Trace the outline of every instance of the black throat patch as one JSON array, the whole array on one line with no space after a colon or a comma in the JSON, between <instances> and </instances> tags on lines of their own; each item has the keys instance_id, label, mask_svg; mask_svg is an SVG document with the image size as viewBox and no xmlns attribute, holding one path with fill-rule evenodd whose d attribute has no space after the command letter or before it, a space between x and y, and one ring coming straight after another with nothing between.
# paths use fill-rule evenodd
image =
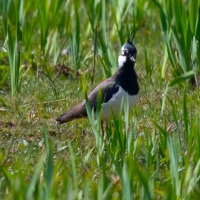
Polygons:
<instances>
[{"instance_id":1,"label":"black throat patch","mask_svg":"<svg viewBox=\"0 0 200 200\"><path fill-rule=\"evenodd\" d=\"M119 69L115 75L115 79L117 83L118 84L130 95L134 95L138 94L139 90L139 86L137 81L137 77L136 73L134 69L134 65L133 62L129 61L128 60L125 64L124 62L124 66Z\"/></svg>"}]
</instances>

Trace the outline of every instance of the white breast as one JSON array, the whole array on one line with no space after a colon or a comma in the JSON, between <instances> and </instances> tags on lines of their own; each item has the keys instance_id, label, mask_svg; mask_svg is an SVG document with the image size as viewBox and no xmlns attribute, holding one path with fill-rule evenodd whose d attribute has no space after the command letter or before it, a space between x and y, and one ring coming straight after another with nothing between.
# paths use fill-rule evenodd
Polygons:
<instances>
[{"instance_id":1,"label":"white breast","mask_svg":"<svg viewBox=\"0 0 200 200\"><path fill-rule=\"evenodd\" d=\"M102 106L102 120L104 121L108 121L110 116L110 112L111 108L110 108L111 106L114 113L115 117L117 117L119 113L120 107L122 102L122 100L124 104L128 103L129 105L129 110L131 110L135 105L138 99L138 94L136 95L129 95L124 89L120 87L118 91L107 103L103 103Z\"/></svg>"}]
</instances>

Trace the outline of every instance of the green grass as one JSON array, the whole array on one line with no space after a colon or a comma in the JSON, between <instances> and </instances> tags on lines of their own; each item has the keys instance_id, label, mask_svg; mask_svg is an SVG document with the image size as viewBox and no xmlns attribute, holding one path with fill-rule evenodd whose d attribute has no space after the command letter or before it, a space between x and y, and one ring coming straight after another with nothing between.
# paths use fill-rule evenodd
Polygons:
<instances>
[{"instance_id":1,"label":"green grass","mask_svg":"<svg viewBox=\"0 0 200 200\"><path fill-rule=\"evenodd\" d=\"M151 78L143 77L144 71L138 69L145 64L138 60L137 67L140 77L140 84L141 90L140 99L135 109L131 113L128 120L123 121L119 120L110 125L109 132L109 138L105 140L100 140L97 126L90 124L88 119L78 120L59 127L55 121L55 117L69 108L81 101L84 95L83 91L75 88L81 88L81 81L72 78L67 80L63 77L59 78L56 83L58 94L55 95L48 83L31 77L22 83L21 94L11 100L9 95L1 96L1 106L6 109L0 122L1 140L1 196L7 198L28 198L50 198L101 199L125 199L134 198L151 199L168 197L195 199L199 194L199 141L200 130L199 123L199 108L200 104L198 91L193 91L188 88L185 90L180 87L169 89L164 111L162 116L160 112L162 107L162 93L166 86L161 79L156 79L159 75L157 66ZM101 74L97 73L94 84L100 81ZM46 102L65 98L67 100L47 103ZM93 88L87 82L88 90ZM74 98L73 102L68 100ZM128 133L126 128L128 123Z\"/></svg>"},{"instance_id":2,"label":"green grass","mask_svg":"<svg viewBox=\"0 0 200 200\"><path fill-rule=\"evenodd\" d=\"M184 80L192 76L179 61L180 57L176 57L175 66L172 62L173 58L170 52L175 55L176 49L171 48L181 42L181 35L170 36L171 32L167 19L163 19L164 15L170 14L170 4L165 10L161 11L161 20L157 14L158 8L153 1L119 1L119 7L115 1L102 1L98 2L91 0L86 2L76 1L35 1L34 5L31 1L25 2L21 0L11 1L0 1L0 23L0 43L1 47L0 56L0 199L140 199L198 199L200 194L200 114L200 107L199 90ZM135 69L139 77L140 97L136 107L125 115L111 121L105 138L101 136L100 117L95 122L93 114L88 107L89 118L70 122L60 126L56 124L55 118L79 103L94 87L116 70L116 63L121 46L127 39L128 29L133 26L137 27L146 26L138 31L134 40L135 45L138 51ZM190 36L192 48L186 48L189 52L185 62L191 61L194 65L197 82L199 64L198 60L199 48L197 41L199 36L198 23L191 15L187 22L196 38ZM173 23L173 35L178 31L175 17ZM94 44L96 36L96 62L94 62ZM169 39L167 44L164 40L161 28ZM64 49L72 49L66 54L59 53ZM191 2L188 12L195 8ZM167 23L167 30L163 30L163 24ZM95 73L94 80L92 72L94 66ZM178 36L179 41L174 41L175 36ZM63 65L65 71L59 69ZM65 73L69 66L70 72ZM97 35L94 31L97 26ZM162 1L163 5L168 2Z\"/></svg>"}]
</instances>

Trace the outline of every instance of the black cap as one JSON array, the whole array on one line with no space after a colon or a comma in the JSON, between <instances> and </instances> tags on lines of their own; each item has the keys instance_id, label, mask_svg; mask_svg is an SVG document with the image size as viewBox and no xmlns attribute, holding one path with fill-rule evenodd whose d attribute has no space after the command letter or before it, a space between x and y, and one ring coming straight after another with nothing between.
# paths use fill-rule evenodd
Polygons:
<instances>
[{"instance_id":1,"label":"black cap","mask_svg":"<svg viewBox=\"0 0 200 200\"><path fill-rule=\"evenodd\" d=\"M127 56L127 59L128 57L131 61L135 62L136 58L137 50L136 48L130 40L128 41L123 45L121 55L123 56Z\"/></svg>"},{"instance_id":2,"label":"black cap","mask_svg":"<svg viewBox=\"0 0 200 200\"><path fill-rule=\"evenodd\" d=\"M135 55L134 54L136 55L137 53L137 49L136 48L131 41L126 41L128 42L124 44L123 49L127 49L129 54Z\"/></svg>"}]
</instances>

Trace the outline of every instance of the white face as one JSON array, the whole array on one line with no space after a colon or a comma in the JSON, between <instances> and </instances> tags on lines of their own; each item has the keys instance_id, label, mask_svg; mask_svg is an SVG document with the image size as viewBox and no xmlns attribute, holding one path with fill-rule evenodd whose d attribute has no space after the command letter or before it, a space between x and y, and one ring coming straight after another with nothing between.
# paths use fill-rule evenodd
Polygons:
<instances>
[{"instance_id":1,"label":"white face","mask_svg":"<svg viewBox=\"0 0 200 200\"><path fill-rule=\"evenodd\" d=\"M125 56L119 55L118 60L118 67L121 68L124 64L126 61L127 57Z\"/></svg>"},{"instance_id":2,"label":"white face","mask_svg":"<svg viewBox=\"0 0 200 200\"><path fill-rule=\"evenodd\" d=\"M124 44L121 49L121 55L119 55L118 60L118 67L121 68L123 66L127 59L127 55L126 57L125 52L129 51L128 50L124 48ZM128 59L132 60L134 62L135 62L135 58L133 56Z\"/></svg>"},{"instance_id":3,"label":"white face","mask_svg":"<svg viewBox=\"0 0 200 200\"><path fill-rule=\"evenodd\" d=\"M121 49L121 54L124 55L125 51L126 51L128 50L123 47L126 45L123 45Z\"/></svg>"},{"instance_id":4,"label":"white face","mask_svg":"<svg viewBox=\"0 0 200 200\"><path fill-rule=\"evenodd\" d=\"M125 51L124 46L124 44L121 49L121 55L119 55L118 60L118 67L121 68L126 61L126 56L122 56L124 55L124 49Z\"/></svg>"}]
</instances>

